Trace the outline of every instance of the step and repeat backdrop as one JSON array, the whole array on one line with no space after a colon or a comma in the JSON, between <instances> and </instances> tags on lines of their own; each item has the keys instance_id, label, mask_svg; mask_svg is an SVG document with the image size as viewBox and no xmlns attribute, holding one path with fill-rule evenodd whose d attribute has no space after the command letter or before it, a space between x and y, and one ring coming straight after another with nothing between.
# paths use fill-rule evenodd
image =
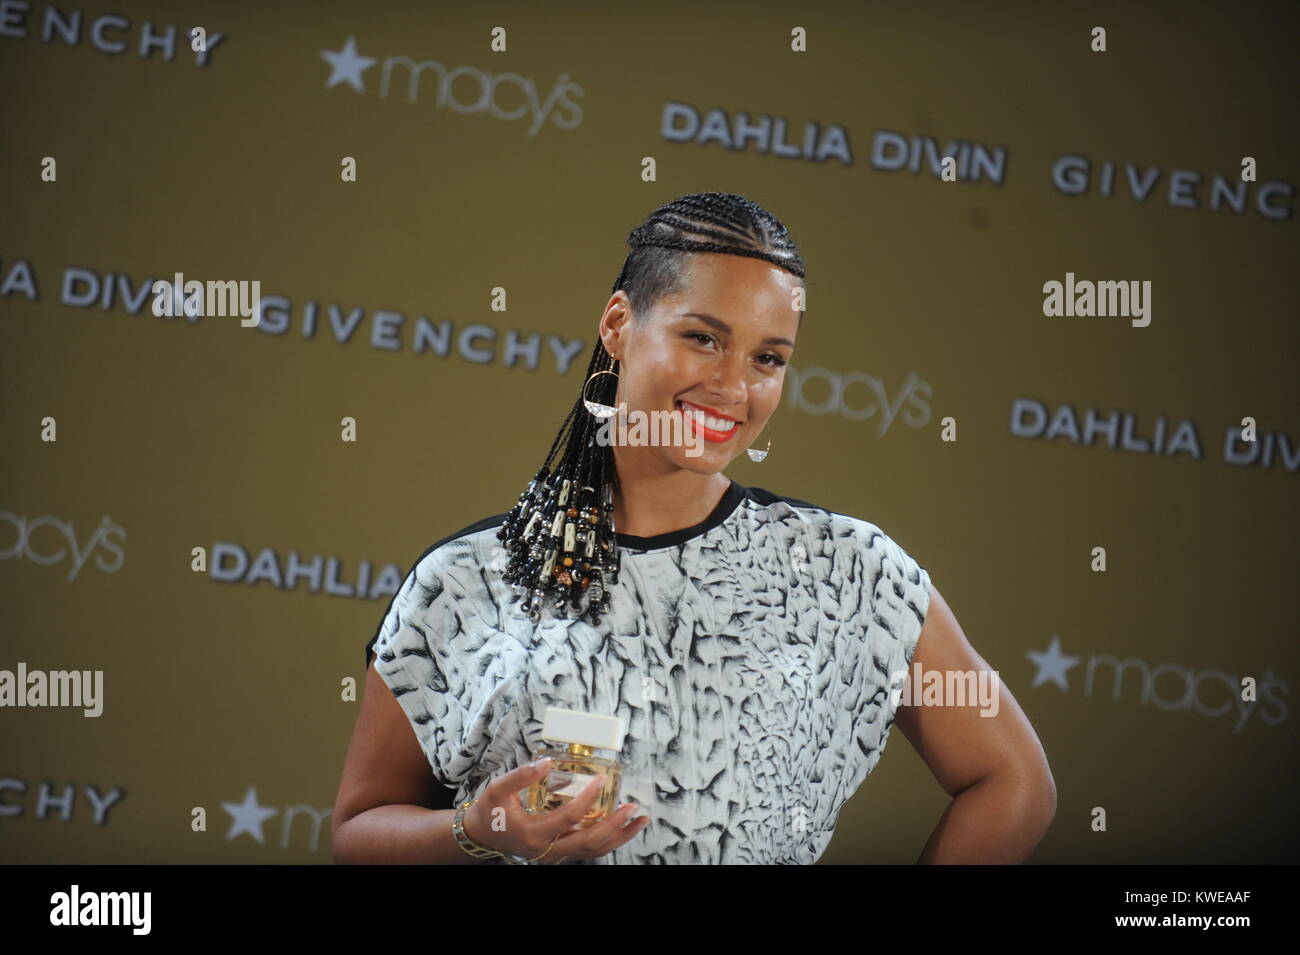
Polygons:
<instances>
[{"instance_id":1,"label":"step and repeat backdrop","mask_svg":"<svg viewBox=\"0 0 1300 955\"><path fill-rule=\"evenodd\" d=\"M0 633L0 862L330 862L329 820L364 678L363 651L408 569L432 542L515 503L576 395L629 231L662 202L696 191L740 192L783 219L808 263L808 305L765 462L735 461L730 477L878 524L927 568L970 639L1033 721L1055 773L1060 807L1034 863L1296 862L1297 749L1289 686L1297 680L1297 494L1300 464L1295 16L1286 4L713 3L709 4L0 2ZM824 863L914 862L950 800L900 732L844 811ZM155 282L220 287L217 298L157 295Z\"/></svg>"}]
</instances>

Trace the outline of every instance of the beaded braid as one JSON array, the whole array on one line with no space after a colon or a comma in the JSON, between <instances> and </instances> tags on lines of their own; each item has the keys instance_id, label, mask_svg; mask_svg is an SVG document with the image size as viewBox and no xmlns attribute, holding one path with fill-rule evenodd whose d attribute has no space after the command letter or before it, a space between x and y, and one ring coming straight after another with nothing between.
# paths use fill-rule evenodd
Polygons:
<instances>
[{"instance_id":1,"label":"beaded braid","mask_svg":"<svg viewBox=\"0 0 1300 955\"><path fill-rule=\"evenodd\" d=\"M502 579L514 587L531 622L539 622L544 601L551 599L556 613L566 617L570 607L595 626L609 609L610 589L618 580L620 561L614 524L613 497L619 482L611 445L595 441L603 422L588 411L584 400L614 406L619 362L610 357L598 335L583 383L587 395L580 393L562 424L540 469L519 497L497 534L510 558ZM610 292L625 288L634 314L647 313L654 300L679 285L679 262L685 252L713 252L765 259L803 279L806 267L795 244L778 218L741 195L711 192L682 196L656 210L626 238L630 251ZM564 449L554 472L550 466L562 444ZM610 370L612 375L591 376Z\"/></svg>"}]
</instances>

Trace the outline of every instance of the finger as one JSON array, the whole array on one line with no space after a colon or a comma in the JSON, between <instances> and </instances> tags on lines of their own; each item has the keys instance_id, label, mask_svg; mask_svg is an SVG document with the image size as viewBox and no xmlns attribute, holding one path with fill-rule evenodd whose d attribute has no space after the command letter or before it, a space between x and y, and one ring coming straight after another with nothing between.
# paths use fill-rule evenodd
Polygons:
<instances>
[{"instance_id":1,"label":"finger","mask_svg":"<svg viewBox=\"0 0 1300 955\"><path fill-rule=\"evenodd\" d=\"M592 841L590 848L595 854L603 855L631 840L648 825L649 815L645 813L637 814L640 808L635 802L623 805L607 819L589 829Z\"/></svg>"},{"instance_id":2,"label":"finger","mask_svg":"<svg viewBox=\"0 0 1300 955\"><path fill-rule=\"evenodd\" d=\"M484 796L490 796L493 804L512 808L521 807L520 796L537 781L545 777L553 767L553 760L545 759L526 763L492 780L486 788Z\"/></svg>"},{"instance_id":3,"label":"finger","mask_svg":"<svg viewBox=\"0 0 1300 955\"><path fill-rule=\"evenodd\" d=\"M629 826L634 825L633 818L641 807L634 803L623 803L602 820L574 832L581 835L581 844L574 840L575 851L581 851L582 858L591 859L605 854L637 834L637 830L628 831ZM642 821L641 828L646 828Z\"/></svg>"},{"instance_id":4,"label":"finger","mask_svg":"<svg viewBox=\"0 0 1300 955\"><path fill-rule=\"evenodd\" d=\"M591 857L586 840L587 836L586 830L575 830L553 838L550 849L542 859L542 864L561 864L568 861Z\"/></svg>"},{"instance_id":5,"label":"finger","mask_svg":"<svg viewBox=\"0 0 1300 955\"><path fill-rule=\"evenodd\" d=\"M637 815L631 822L627 821L640 807L633 802L620 807L606 819L591 827L574 831L559 838L544 861L549 864L559 864L576 859L598 858L629 842L648 826L650 818L648 814Z\"/></svg>"},{"instance_id":6,"label":"finger","mask_svg":"<svg viewBox=\"0 0 1300 955\"><path fill-rule=\"evenodd\" d=\"M593 845L617 834L632 818L639 806L634 802L627 802L617 805L615 809L602 819L582 830L591 834L591 840Z\"/></svg>"},{"instance_id":7,"label":"finger","mask_svg":"<svg viewBox=\"0 0 1300 955\"><path fill-rule=\"evenodd\" d=\"M606 777L602 774L591 781L573 798L563 807L546 814L551 824L546 827L550 834L563 833L579 824L599 797L606 783Z\"/></svg>"},{"instance_id":8,"label":"finger","mask_svg":"<svg viewBox=\"0 0 1300 955\"><path fill-rule=\"evenodd\" d=\"M558 769L554 758L546 758L526 765L536 768L536 773L531 773L521 776L525 781L523 786L515 791L513 803L517 808L529 815L546 814L561 807L551 803L551 794L568 786L571 780L571 774ZM539 798L534 800L534 792L539 786L542 790ZM536 802L540 802L543 808L534 810L530 807ZM552 809L544 808L550 804Z\"/></svg>"},{"instance_id":9,"label":"finger","mask_svg":"<svg viewBox=\"0 0 1300 955\"><path fill-rule=\"evenodd\" d=\"M469 811L473 812L480 807L494 819L494 829L503 830L507 833L506 839L513 849L518 849L522 840L526 840L531 817L524 805L524 793L553 769L553 760L546 759L524 764L493 779L485 789L479 805ZM504 811L504 821L497 816L497 810Z\"/></svg>"},{"instance_id":10,"label":"finger","mask_svg":"<svg viewBox=\"0 0 1300 955\"><path fill-rule=\"evenodd\" d=\"M554 760L548 760L549 769L543 773L541 784L547 796L559 790L566 789L572 780L573 773L559 768L555 764Z\"/></svg>"},{"instance_id":11,"label":"finger","mask_svg":"<svg viewBox=\"0 0 1300 955\"><path fill-rule=\"evenodd\" d=\"M639 820L628 823L628 819L639 807L634 803L625 803L599 822L588 827L569 830L555 837L550 851L544 861L550 864L560 864L567 861L596 858L605 854L632 837L646 825Z\"/></svg>"},{"instance_id":12,"label":"finger","mask_svg":"<svg viewBox=\"0 0 1300 955\"><path fill-rule=\"evenodd\" d=\"M648 814L643 813L637 816L620 830L620 834L607 851L617 848L629 842L650 825L650 818Z\"/></svg>"}]
</instances>

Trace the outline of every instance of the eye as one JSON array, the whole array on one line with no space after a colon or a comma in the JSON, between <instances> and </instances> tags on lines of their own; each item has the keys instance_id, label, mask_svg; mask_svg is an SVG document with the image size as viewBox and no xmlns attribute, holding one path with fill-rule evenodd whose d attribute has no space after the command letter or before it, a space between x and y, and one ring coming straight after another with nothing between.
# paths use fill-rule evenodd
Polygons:
<instances>
[{"instance_id":1,"label":"eye","mask_svg":"<svg viewBox=\"0 0 1300 955\"><path fill-rule=\"evenodd\" d=\"M787 360L777 353L769 352L759 356L760 363L772 367L780 367L788 364ZM706 345L716 342L716 337L711 334L698 331L683 332L683 337ZM765 362L760 359L771 359Z\"/></svg>"}]
</instances>

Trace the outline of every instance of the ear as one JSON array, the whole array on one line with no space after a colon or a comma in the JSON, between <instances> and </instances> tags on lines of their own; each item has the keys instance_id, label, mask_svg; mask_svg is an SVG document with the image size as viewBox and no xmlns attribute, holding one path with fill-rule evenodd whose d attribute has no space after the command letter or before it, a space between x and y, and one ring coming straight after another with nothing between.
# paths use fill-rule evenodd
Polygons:
<instances>
[{"instance_id":1,"label":"ear","mask_svg":"<svg viewBox=\"0 0 1300 955\"><path fill-rule=\"evenodd\" d=\"M612 294L600 321L598 330L605 350L617 361L624 352L632 323L630 301L625 292L621 289Z\"/></svg>"}]
</instances>

